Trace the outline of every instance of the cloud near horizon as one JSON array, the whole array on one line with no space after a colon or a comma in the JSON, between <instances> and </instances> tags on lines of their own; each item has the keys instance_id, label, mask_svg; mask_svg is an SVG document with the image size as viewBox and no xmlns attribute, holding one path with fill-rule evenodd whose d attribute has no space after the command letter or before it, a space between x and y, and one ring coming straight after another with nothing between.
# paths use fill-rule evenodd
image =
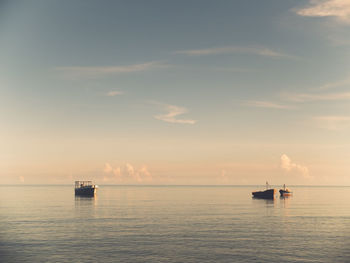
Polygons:
<instances>
[{"instance_id":1,"label":"cloud near horizon","mask_svg":"<svg viewBox=\"0 0 350 263\"><path fill-rule=\"evenodd\" d=\"M309 0L310 6L297 10L296 9L296 13L301 16L314 17L334 17L339 21L343 23L350 24L350 1L348 0Z\"/></svg>"},{"instance_id":2,"label":"cloud near horizon","mask_svg":"<svg viewBox=\"0 0 350 263\"><path fill-rule=\"evenodd\" d=\"M175 54L181 54L191 56L217 55L218 54L236 54L234 53L243 54L250 54L268 57L277 58L296 58L294 57L283 53L277 52L267 48L261 47L253 47L231 46L226 46L224 47L217 47L201 49L185 50L183 50L175 51Z\"/></svg>"},{"instance_id":3,"label":"cloud near horizon","mask_svg":"<svg viewBox=\"0 0 350 263\"><path fill-rule=\"evenodd\" d=\"M293 172L304 177L305 178L310 178L309 171L307 167L299 164L293 163L291 159L285 154L282 154L280 158L280 166L282 169L283 170L289 173Z\"/></svg>"},{"instance_id":4,"label":"cloud near horizon","mask_svg":"<svg viewBox=\"0 0 350 263\"><path fill-rule=\"evenodd\" d=\"M188 111L187 109L183 107L179 107L174 105L167 105L166 104L165 109L168 112L165 114L155 115L154 118L160 120L171 123L186 124L194 124L198 121L191 119L178 119L177 117L180 115L187 113Z\"/></svg>"},{"instance_id":5,"label":"cloud near horizon","mask_svg":"<svg viewBox=\"0 0 350 263\"><path fill-rule=\"evenodd\" d=\"M141 168L136 168L129 163L125 163L124 165L120 166L114 167L109 163L105 163L103 170L104 174L103 181L106 182L129 183L146 183L152 181L152 176L148 169L146 165L139 167Z\"/></svg>"}]
</instances>

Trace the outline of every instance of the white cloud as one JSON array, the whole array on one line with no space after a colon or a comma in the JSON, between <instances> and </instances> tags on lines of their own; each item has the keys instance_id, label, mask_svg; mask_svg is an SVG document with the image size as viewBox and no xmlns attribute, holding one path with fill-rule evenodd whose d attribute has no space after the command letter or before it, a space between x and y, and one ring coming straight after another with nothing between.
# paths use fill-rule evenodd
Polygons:
<instances>
[{"instance_id":1,"label":"white cloud","mask_svg":"<svg viewBox=\"0 0 350 263\"><path fill-rule=\"evenodd\" d=\"M293 107L286 105L284 105L268 101L247 101L243 103L245 104L244 105L253 107L262 108L279 109L290 109Z\"/></svg>"},{"instance_id":2,"label":"white cloud","mask_svg":"<svg viewBox=\"0 0 350 263\"><path fill-rule=\"evenodd\" d=\"M350 116L317 116L319 117L314 117L314 119L320 128L322 128L330 130L340 130L345 128L350 127Z\"/></svg>"},{"instance_id":3,"label":"white cloud","mask_svg":"<svg viewBox=\"0 0 350 263\"><path fill-rule=\"evenodd\" d=\"M110 97L111 97L119 95L122 95L124 93L120 91L109 91L109 92L105 94Z\"/></svg>"},{"instance_id":4,"label":"white cloud","mask_svg":"<svg viewBox=\"0 0 350 263\"><path fill-rule=\"evenodd\" d=\"M261 47L251 47L231 46L227 46L225 47L218 47L202 49L184 50L176 51L175 54L181 54L191 56L202 56L206 55L227 54L232 54L237 53L246 54L250 54L269 57L278 58L296 58L294 57L283 53L277 52L267 48Z\"/></svg>"},{"instance_id":5,"label":"white cloud","mask_svg":"<svg viewBox=\"0 0 350 263\"><path fill-rule=\"evenodd\" d=\"M104 174L103 180L106 182L130 183L146 183L152 181L152 176L147 167L148 166L141 166L140 168L136 168L129 163L125 163L125 164L121 166L113 167L108 163L106 163L103 170Z\"/></svg>"},{"instance_id":6,"label":"white cloud","mask_svg":"<svg viewBox=\"0 0 350 263\"><path fill-rule=\"evenodd\" d=\"M109 163L105 163L104 170L105 173L110 173L112 170L112 168L110 164Z\"/></svg>"},{"instance_id":7,"label":"white cloud","mask_svg":"<svg viewBox=\"0 0 350 263\"><path fill-rule=\"evenodd\" d=\"M135 170L133 166L131 164L127 163L126 163L124 167L123 175L124 174L125 174L129 177L138 182L141 182L142 180L138 172L135 172Z\"/></svg>"},{"instance_id":8,"label":"white cloud","mask_svg":"<svg viewBox=\"0 0 350 263\"><path fill-rule=\"evenodd\" d=\"M345 23L350 24L350 1L348 0L310 0L310 6L305 8L300 9L296 11L297 14L302 16L315 17L333 17L337 19L339 21Z\"/></svg>"},{"instance_id":9,"label":"white cloud","mask_svg":"<svg viewBox=\"0 0 350 263\"><path fill-rule=\"evenodd\" d=\"M97 77L101 76L128 73L146 71L159 68L165 68L169 66L159 61L152 61L146 63L129 65L121 66L113 66L91 67L57 67L56 70L60 71L69 76L76 77Z\"/></svg>"},{"instance_id":10,"label":"white cloud","mask_svg":"<svg viewBox=\"0 0 350 263\"><path fill-rule=\"evenodd\" d=\"M167 105L166 104L165 109L167 112L166 114L156 115L153 117L156 118L156 119L171 123L188 124L195 124L196 122L196 120L188 119L178 119L177 116L187 113L188 111L186 108L180 107L173 105Z\"/></svg>"},{"instance_id":11,"label":"white cloud","mask_svg":"<svg viewBox=\"0 0 350 263\"><path fill-rule=\"evenodd\" d=\"M121 168L119 167L117 167L113 169L113 174L115 177L120 178L121 176Z\"/></svg>"},{"instance_id":12,"label":"white cloud","mask_svg":"<svg viewBox=\"0 0 350 263\"><path fill-rule=\"evenodd\" d=\"M299 102L321 101L329 101L342 100L346 100L350 99L350 92L345 92L341 93L308 93L288 94L282 94L282 96L286 99L290 101Z\"/></svg>"},{"instance_id":13,"label":"white cloud","mask_svg":"<svg viewBox=\"0 0 350 263\"><path fill-rule=\"evenodd\" d=\"M308 178L310 177L308 168L305 166L300 165L292 162L292 160L285 154L283 154L280 158L280 167L285 171L289 173L291 173L293 172L303 176L303 177Z\"/></svg>"},{"instance_id":14,"label":"white cloud","mask_svg":"<svg viewBox=\"0 0 350 263\"><path fill-rule=\"evenodd\" d=\"M147 181L151 181L152 180L152 176L150 172L148 170L147 166L142 166L138 171L140 175L141 173L141 177L143 177L143 180Z\"/></svg>"}]
</instances>

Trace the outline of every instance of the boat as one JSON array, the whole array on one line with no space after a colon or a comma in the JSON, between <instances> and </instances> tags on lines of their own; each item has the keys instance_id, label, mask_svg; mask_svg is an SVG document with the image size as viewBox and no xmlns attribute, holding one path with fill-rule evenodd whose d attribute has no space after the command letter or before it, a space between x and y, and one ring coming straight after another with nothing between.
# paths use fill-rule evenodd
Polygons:
<instances>
[{"instance_id":1,"label":"boat","mask_svg":"<svg viewBox=\"0 0 350 263\"><path fill-rule=\"evenodd\" d=\"M269 189L269 185L267 181L266 183L266 190L262 191L258 191L252 192L252 194L254 198L269 199L274 199L276 193L276 189L270 188L272 189Z\"/></svg>"},{"instance_id":2,"label":"boat","mask_svg":"<svg viewBox=\"0 0 350 263\"><path fill-rule=\"evenodd\" d=\"M286 187L284 183L283 188L284 189L280 189L279 192L281 196L288 196L292 195L292 192L287 188Z\"/></svg>"},{"instance_id":3,"label":"boat","mask_svg":"<svg viewBox=\"0 0 350 263\"><path fill-rule=\"evenodd\" d=\"M98 186L93 184L92 181L75 181L75 195L84 196L93 196L96 194L97 188Z\"/></svg>"}]
</instances>

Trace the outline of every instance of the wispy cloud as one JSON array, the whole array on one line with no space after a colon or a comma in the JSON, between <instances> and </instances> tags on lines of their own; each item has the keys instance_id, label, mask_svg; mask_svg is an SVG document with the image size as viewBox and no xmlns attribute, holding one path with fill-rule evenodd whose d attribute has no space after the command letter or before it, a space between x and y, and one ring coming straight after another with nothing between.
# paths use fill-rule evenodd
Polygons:
<instances>
[{"instance_id":1,"label":"wispy cloud","mask_svg":"<svg viewBox=\"0 0 350 263\"><path fill-rule=\"evenodd\" d=\"M291 109L294 107L287 105L283 105L278 103L267 101L260 101L250 100L252 101L247 101L243 102L243 105L253 107L261 108L276 109Z\"/></svg>"},{"instance_id":2,"label":"wispy cloud","mask_svg":"<svg viewBox=\"0 0 350 263\"><path fill-rule=\"evenodd\" d=\"M192 71L199 72L197 71L217 72L239 73L250 73L259 71L260 70L249 68L232 67L226 66L228 67L223 66L219 67L210 65L211 66L200 64L202 65L191 66L180 64L176 65L171 65L172 68L178 70L186 71L187 72Z\"/></svg>"},{"instance_id":3,"label":"wispy cloud","mask_svg":"<svg viewBox=\"0 0 350 263\"><path fill-rule=\"evenodd\" d=\"M112 66L90 67L57 67L56 70L60 71L69 76L77 77L81 76L86 77L97 77L101 76L128 73L146 71L154 69L165 68L169 66L163 62L159 61L152 61L147 63L118 66Z\"/></svg>"},{"instance_id":4,"label":"wispy cloud","mask_svg":"<svg viewBox=\"0 0 350 263\"><path fill-rule=\"evenodd\" d=\"M345 100L349 100L350 98L350 92L344 92L342 93L300 93L294 94L286 93L282 94L282 97L290 101L297 102L301 102L322 101L328 101Z\"/></svg>"},{"instance_id":5,"label":"wispy cloud","mask_svg":"<svg viewBox=\"0 0 350 263\"><path fill-rule=\"evenodd\" d=\"M218 72L223 72L240 73L250 73L256 71L256 70L244 68L227 67L213 67L212 70Z\"/></svg>"},{"instance_id":6,"label":"wispy cloud","mask_svg":"<svg viewBox=\"0 0 350 263\"><path fill-rule=\"evenodd\" d=\"M175 52L175 54L181 54L191 56L202 56L206 55L227 54L233 54L237 53L244 54L250 54L269 57L276 58L296 58L294 57L284 53L277 52L267 48L261 47L252 47L230 46L226 46L224 47L216 47L203 49L181 50Z\"/></svg>"},{"instance_id":7,"label":"wispy cloud","mask_svg":"<svg viewBox=\"0 0 350 263\"><path fill-rule=\"evenodd\" d=\"M106 96L113 97L118 95L122 95L124 93L120 91L108 91L110 92L106 93Z\"/></svg>"},{"instance_id":8,"label":"wispy cloud","mask_svg":"<svg viewBox=\"0 0 350 263\"><path fill-rule=\"evenodd\" d=\"M310 177L308 168L305 166L292 162L292 161L286 154L282 154L280 158L280 165L281 169L289 173L293 173L293 172L306 178L308 178Z\"/></svg>"},{"instance_id":9,"label":"wispy cloud","mask_svg":"<svg viewBox=\"0 0 350 263\"><path fill-rule=\"evenodd\" d=\"M348 0L310 0L310 6L297 10L296 12L298 15L312 17L333 17L337 19L339 21L345 23L350 24L350 1Z\"/></svg>"},{"instance_id":10,"label":"wispy cloud","mask_svg":"<svg viewBox=\"0 0 350 263\"><path fill-rule=\"evenodd\" d=\"M350 44L350 39L347 33L346 32L336 32L336 34L329 34L327 37L327 38L330 42L331 45L336 47L345 46L349 46ZM339 29L337 30L339 31Z\"/></svg>"},{"instance_id":11,"label":"wispy cloud","mask_svg":"<svg viewBox=\"0 0 350 263\"><path fill-rule=\"evenodd\" d=\"M340 130L350 126L350 116L338 116L332 115L334 116L318 116L313 118L316 123L317 123L319 127L330 130Z\"/></svg>"},{"instance_id":12,"label":"wispy cloud","mask_svg":"<svg viewBox=\"0 0 350 263\"><path fill-rule=\"evenodd\" d=\"M319 87L320 90L332 89L334 88L346 86L350 86L350 78L348 79L344 79L339 81L331 82L325 84Z\"/></svg>"},{"instance_id":13,"label":"wispy cloud","mask_svg":"<svg viewBox=\"0 0 350 263\"><path fill-rule=\"evenodd\" d=\"M153 116L156 118L156 119L171 123L188 124L195 124L196 122L196 120L188 119L178 119L177 117L180 115L182 115L188 112L188 111L186 108L173 105L165 105L165 109L167 112L167 113Z\"/></svg>"}]
</instances>

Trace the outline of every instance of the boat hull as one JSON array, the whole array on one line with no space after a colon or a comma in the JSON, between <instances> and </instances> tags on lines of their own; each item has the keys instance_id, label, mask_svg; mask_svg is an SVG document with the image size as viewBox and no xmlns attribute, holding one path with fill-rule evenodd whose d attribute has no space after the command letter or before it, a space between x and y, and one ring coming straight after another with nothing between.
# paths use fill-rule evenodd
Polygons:
<instances>
[{"instance_id":1,"label":"boat hull","mask_svg":"<svg viewBox=\"0 0 350 263\"><path fill-rule=\"evenodd\" d=\"M292 195L292 192L281 189L280 188L279 192L281 196L288 196Z\"/></svg>"},{"instance_id":2,"label":"boat hull","mask_svg":"<svg viewBox=\"0 0 350 263\"><path fill-rule=\"evenodd\" d=\"M76 188L75 191L75 195L84 196L94 196L96 192L96 188L94 187L84 187L82 188Z\"/></svg>"},{"instance_id":3,"label":"boat hull","mask_svg":"<svg viewBox=\"0 0 350 263\"><path fill-rule=\"evenodd\" d=\"M274 199L276 193L276 189L267 189L269 190L261 191L252 192L252 194L254 198L267 199Z\"/></svg>"}]
</instances>

